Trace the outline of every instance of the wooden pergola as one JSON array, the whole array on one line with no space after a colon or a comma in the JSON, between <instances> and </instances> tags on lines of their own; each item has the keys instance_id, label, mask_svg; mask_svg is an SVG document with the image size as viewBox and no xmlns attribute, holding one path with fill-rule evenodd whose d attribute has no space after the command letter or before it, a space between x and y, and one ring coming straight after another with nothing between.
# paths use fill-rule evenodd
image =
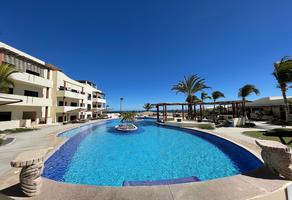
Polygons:
<instances>
[{"instance_id":1,"label":"wooden pergola","mask_svg":"<svg viewBox=\"0 0 292 200\"><path fill-rule=\"evenodd\" d=\"M203 102L189 103L185 102L167 103L166 102L162 103L150 104L155 107L156 107L157 111L157 121L160 121L160 107L162 107L163 121L167 121L167 107L170 106L181 106L182 118L183 121L185 118L185 106L193 106L194 108L195 116L196 114L196 106L199 106L200 112L200 116L202 120L203 116L202 106L207 105L217 105L222 106L225 108L226 105L232 107L232 116L235 117L239 117L240 115L240 109L242 114L242 109L243 101L241 100L234 100L232 101L228 101L208 102Z\"/></svg>"}]
</instances>

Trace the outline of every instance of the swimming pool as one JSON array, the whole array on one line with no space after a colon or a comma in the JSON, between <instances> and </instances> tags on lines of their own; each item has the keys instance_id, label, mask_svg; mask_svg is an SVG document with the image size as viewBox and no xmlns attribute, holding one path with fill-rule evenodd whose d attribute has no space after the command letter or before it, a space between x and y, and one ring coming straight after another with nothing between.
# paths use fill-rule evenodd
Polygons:
<instances>
[{"instance_id":1,"label":"swimming pool","mask_svg":"<svg viewBox=\"0 0 292 200\"><path fill-rule=\"evenodd\" d=\"M263 165L254 155L242 148L226 140L212 135L197 131L157 125L151 120L144 120L136 123L139 127L138 131L128 134L117 132L113 127L119 123L118 119L110 121L88 125L62 133L58 137L66 137L70 138L45 162L45 168L42 176L58 181L82 184L108 186L122 186L124 181L138 181L157 180L174 179L195 176L201 181L224 177L246 172Z\"/></svg>"}]
</instances>

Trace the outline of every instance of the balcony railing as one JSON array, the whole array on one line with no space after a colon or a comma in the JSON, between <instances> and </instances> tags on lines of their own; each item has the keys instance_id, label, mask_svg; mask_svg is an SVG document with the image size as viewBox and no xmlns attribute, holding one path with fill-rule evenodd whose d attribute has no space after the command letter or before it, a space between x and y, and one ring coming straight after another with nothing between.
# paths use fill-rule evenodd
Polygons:
<instances>
[{"instance_id":1,"label":"balcony railing","mask_svg":"<svg viewBox=\"0 0 292 200\"><path fill-rule=\"evenodd\" d=\"M85 107L81 106L57 106L56 112L59 113L74 112L78 112L85 111L86 109Z\"/></svg>"},{"instance_id":2,"label":"balcony railing","mask_svg":"<svg viewBox=\"0 0 292 200\"><path fill-rule=\"evenodd\" d=\"M46 79L42 77L27 73L15 73L11 75L11 78L17 81L27 84L37 86L45 87L49 87L49 88L53 87L53 81L51 80Z\"/></svg>"},{"instance_id":3,"label":"balcony railing","mask_svg":"<svg viewBox=\"0 0 292 200\"><path fill-rule=\"evenodd\" d=\"M78 92L70 90L64 90L64 88L59 88L59 90L57 92L57 97L67 97L77 99L86 99L86 96L84 92Z\"/></svg>"},{"instance_id":4,"label":"balcony railing","mask_svg":"<svg viewBox=\"0 0 292 200\"><path fill-rule=\"evenodd\" d=\"M16 106L52 106L52 101L53 100L40 97L35 97L19 95L12 94L8 94L0 93L0 97L9 98L17 100L21 100L23 102L16 103L12 105Z\"/></svg>"},{"instance_id":5,"label":"balcony railing","mask_svg":"<svg viewBox=\"0 0 292 200\"><path fill-rule=\"evenodd\" d=\"M106 103L106 99L100 98L93 98L93 102L102 103Z\"/></svg>"}]
</instances>

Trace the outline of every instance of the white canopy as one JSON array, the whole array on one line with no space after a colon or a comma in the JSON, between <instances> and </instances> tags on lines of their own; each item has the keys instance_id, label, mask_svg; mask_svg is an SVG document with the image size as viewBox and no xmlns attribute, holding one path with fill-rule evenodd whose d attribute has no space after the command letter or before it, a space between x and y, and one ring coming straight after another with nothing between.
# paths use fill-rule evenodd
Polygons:
<instances>
[{"instance_id":1,"label":"white canopy","mask_svg":"<svg viewBox=\"0 0 292 200\"><path fill-rule=\"evenodd\" d=\"M267 97L261 98L252 102L250 102L246 103L246 107L257 107L274 106L283 106L284 104L284 102L283 97L275 96L273 97ZM286 98L289 100L287 101L292 101L292 97L290 96Z\"/></svg>"}]
</instances>

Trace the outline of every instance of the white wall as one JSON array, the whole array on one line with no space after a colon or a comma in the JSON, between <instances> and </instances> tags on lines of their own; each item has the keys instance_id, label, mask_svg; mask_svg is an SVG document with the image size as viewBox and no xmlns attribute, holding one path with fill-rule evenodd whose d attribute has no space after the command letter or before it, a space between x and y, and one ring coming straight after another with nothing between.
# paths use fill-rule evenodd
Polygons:
<instances>
[{"instance_id":1,"label":"white wall","mask_svg":"<svg viewBox=\"0 0 292 200\"><path fill-rule=\"evenodd\" d=\"M42 107L36 107L38 106L33 107L27 106L19 106L5 105L0 107L0 112L11 112L11 119L14 120L18 120L23 119L23 112L36 112L36 117L38 122L39 121L44 120L44 113L46 112L42 112Z\"/></svg>"}]
</instances>

